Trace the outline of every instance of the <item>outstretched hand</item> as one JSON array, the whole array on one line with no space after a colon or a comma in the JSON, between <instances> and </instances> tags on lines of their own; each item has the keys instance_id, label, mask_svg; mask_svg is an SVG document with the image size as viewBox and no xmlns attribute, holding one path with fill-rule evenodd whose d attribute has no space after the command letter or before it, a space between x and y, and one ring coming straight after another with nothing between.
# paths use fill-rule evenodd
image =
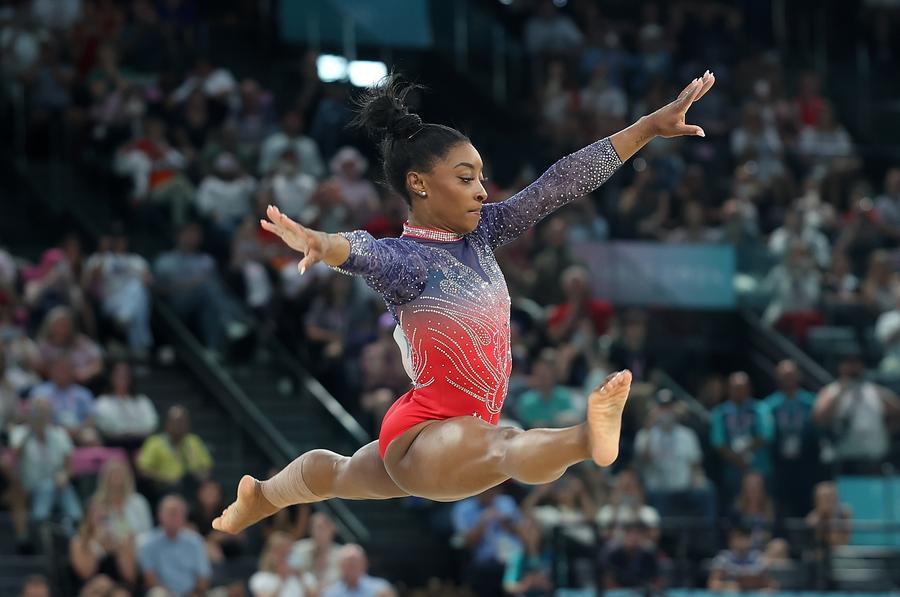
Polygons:
<instances>
[{"instance_id":1,"label":"outstretched hand","mask_svg":"<svg viewBox=\"0 0 900 597\"><path fill-rule=\"evenodd\" d=\"M675 100L651 114L648 118L652 124L655 134L665 138L688 135L704 137L705 133L700 126L686 124L685 119L686 113L692 104L704 96L715 83L715 77L708 69L703 76L694 80L688 84Z\"/></svg>"},{"instance_id":2,"label":"outstretched hand","mask_svg":"<svg viewBox=\"0 0 900 597\"><path fill-rule=\"evenodd\" d=\"M269 220L263 219L259 221L264 229L277 235L291 248L304 254L304 256L297 266L301 274L312 265L324 259L328 251L329 240L327 235L321 232L309 229L294 221L283 213L275 206L269 205L266 213Z\"/></svg>"}]
</instances>

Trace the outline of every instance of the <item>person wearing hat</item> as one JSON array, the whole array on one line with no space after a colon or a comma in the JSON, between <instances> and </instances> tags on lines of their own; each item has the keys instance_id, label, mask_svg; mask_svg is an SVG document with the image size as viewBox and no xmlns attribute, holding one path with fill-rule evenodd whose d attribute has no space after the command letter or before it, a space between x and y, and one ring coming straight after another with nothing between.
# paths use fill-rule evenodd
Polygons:
<instances>
[{"instance_id":1,"label":"person wearing hat","mask_svg":"<svg viewBox=\"0 0 900 597\"><path fill-rule=\"evenodd\" d=\"M844 356L839 365L839 378L820 390L813 408L813 419L822 427L830 430L832 449L827 451L827 456L832 456L840 474L880 474L881 465L890 451L890 428L900 420L900 399L889 389L864 379L865 367L860 354L852 353Z\"/></svg>"},{"instance_id":2,"label":"person wearing hat","mask_svg":"<svg viewBox=\"0 0 900 597\"><path fill-rule=\"evenodd\" d=\"M214 229L230 235L245 217L250 214L252 207L252 198L257 186L256 180L242 171L241 166L233 154L224 152L215 159L213 172L204 178L197 192L197 208L200 214L212 222Z\"/></svg>"},{"instance_id":3,"label":"person wearing hat","mask_svg":"<svg viewBox=\"0 0 900 597\"><path fill-rule=\"evenodd\" d=\"M636 435L634 449L636 464L647 492L649 502L664 516L677 516L696 515L705 517L710 523L715 524L716 506L715 492L707 480L702 467L703 457L698 437L694 431L678 422L677 399L671 390L661 388L656 396L656 407L649 415L645 426Z\"/></svg>"}]
</instances>

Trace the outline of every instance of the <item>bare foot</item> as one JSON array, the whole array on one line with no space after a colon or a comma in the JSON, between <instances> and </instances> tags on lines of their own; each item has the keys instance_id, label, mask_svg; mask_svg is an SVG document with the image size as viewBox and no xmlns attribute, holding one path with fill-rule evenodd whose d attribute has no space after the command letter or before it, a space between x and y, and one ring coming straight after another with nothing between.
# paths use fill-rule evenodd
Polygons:
<instances>
[{"instance_id":1,"label":"bare foot","mask_svg":"<svg viewBox=\"0 0 900 597\"><path fill-rule=\"evenodd\" d=\"M227 533L236 534L259 521L277 512L279 508L271 504L263 495L259 481L248 475L244 475L240 481L237 490L237 499L223 511L222 515L213 520L212 527L217 530Z\"/></svg>"},{"instance_id":2,"label":"bare foot","mask_svg":"<svg viewBox=\"0 0 900 597\"><path fill-rule=\"evenodd\" d=\"M617 459L619 446L622 416L625 404L629 394L632 380L632 373L628 370L624 370L612 375L592 392L589 398L587 410L588 425L592 459L600 466L609 466Z\"/></svg>"}]
</instances>

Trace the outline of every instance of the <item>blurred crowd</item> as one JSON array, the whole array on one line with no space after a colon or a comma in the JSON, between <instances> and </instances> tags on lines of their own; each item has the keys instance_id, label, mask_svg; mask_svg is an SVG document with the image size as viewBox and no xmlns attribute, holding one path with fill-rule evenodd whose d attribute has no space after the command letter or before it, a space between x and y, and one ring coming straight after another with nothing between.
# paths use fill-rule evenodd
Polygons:
<instances>
[{"instance_id":1,"label":"blurred crowd","mask_svg":"<svg viewBox=\"0 0 900 597\"><path fill-rule=\"evenodd\" d=\"M589 393L613 371L629 367L636 381L626 416L621 461L611 472L580 467L555 484L533 490L510 485L448 507L414 501L467 556L463 581L478 594L544 595L554 587L596 582L606 587L661 588L671 576L680 520L693 520L689 558L710 563L679 579L721 590L792 586L791 570L848 541L852 514L836 494L833 475L880 473L900 419L900 400L887 386L866 379L867 368L900 375L900 165L872 175L825 89L837 85L814 71L788 71L772 47L746 33L744 12L727 3L642 3L631 19L610 19L595 1L537 2L519 16L529 67L534 134L546 154L522 165L513 181L489 182L490 201L506 199L529 183L547 162L622 128L676 96L682 83L710 68L718 83L689 113L689 121L704 126L705 139L656 139L598 192L563 209L498 254L513 299L512 342L514 365L503 423L525 428L580 423ZM380 186L370 146L344 127L352 115L348 86L319 82L312 53L303 56L290 81L274 89L212 61L206 50L208 3L185 0L20 0L0 7L0 66L4 93L27 121L24 149L33 160L61 154L89 172L104 171L116 181L110 201L116 220L96 242L72 234L31 260L0 251L0 415L4 452L1 478L20 546L27 551L37 525L52 519L69 539L70 582L88 595L121 595L156 586L181 596L215 586L239 594L217 575L235 555L263 554L247 589L254 595L389 595L387 582L367 575L363 548L337 545L328 518L302 509L279 516L258 536L227 538L209 528L223 501L209 452L178 405L164 413L136 388L150 363L172 358L152 337L151 305L162 299L193 329L213 358L225 362L274 336L282 340L374 436L386 409L410 384L392 335L395 324L371 289L320 264L300 276L297 257L257 223L271 203L304 225L329 232L363 228L379 237L400 234L407 206ZM830 364L838 380L823 388L802 388L796 363L784 360L776 369L777 392L760 396L747 373L696 366L703 379L688 387L698 403L662 388L667 358L653 342L653 312L615 306L592 291L590 273L571 246L584 240L727 244L737 253L736 287L757 306L763 321L807 349L823 326L851 329L856 348ZM868 40L875 67L888 73L898 66L889 34ZM799 543L786 522L799 519L805 532ZM883 21L896 30L897 14L885 11ZM422 594L453 594L448 587L433 587Z\"/></svg>"}]
</instances>

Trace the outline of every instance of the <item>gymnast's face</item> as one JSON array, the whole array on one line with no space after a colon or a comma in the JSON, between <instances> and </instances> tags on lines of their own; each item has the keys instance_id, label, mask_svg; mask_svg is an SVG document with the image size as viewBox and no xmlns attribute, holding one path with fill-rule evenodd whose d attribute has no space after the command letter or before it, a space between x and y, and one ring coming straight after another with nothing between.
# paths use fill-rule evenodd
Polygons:
<instances>
[{"instance_id":1,"label":"gymnast's face","mask_svg":"<svg viewBox=\"0 0 900 597\"><path fill-rule=\"evenodd\" d=\"M465 234L473 231L479 223L481 209L488 196L484 186L483 162L477 150L469 142L453 145L444 157L436 161L429 172L410 172L407 177L407 182L412 191L412 210L415 217L413 223L424 226Z\"/></svg>"}]
</instances>

